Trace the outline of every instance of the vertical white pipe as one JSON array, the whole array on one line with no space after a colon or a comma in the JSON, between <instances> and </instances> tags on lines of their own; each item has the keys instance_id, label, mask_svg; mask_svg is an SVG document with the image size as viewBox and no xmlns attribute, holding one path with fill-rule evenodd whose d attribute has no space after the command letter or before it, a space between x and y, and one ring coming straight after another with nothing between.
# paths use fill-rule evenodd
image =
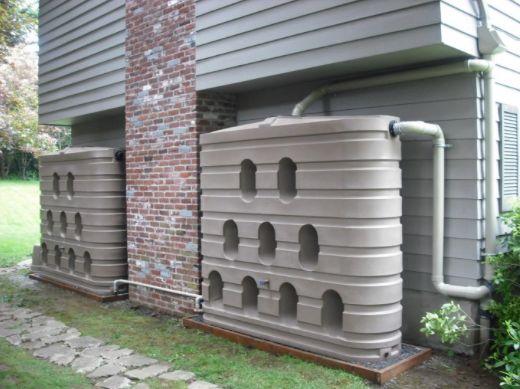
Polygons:
<instances>
[{"instance_id":1,"label":"vertical white pipe","mask_svg":"<svg viewBox=\"0 0 520 389\"><path fill-rule=\"evenodd\" d=\"M498 210L497 207L497 178L495 173L497 166L497 140L496 111L494 91L495 90L494 69L491 67L484 75L484 107L485 169L485 218L486 222L485 241L485 245L486 255L492 255L496 254L497 245L496 240ZM490 266L486 266L485 271L485 280L491 280L493 276L493 272ZM490 55L485 57L492 63L493 57Z\"/></svg>"}]
</instances>

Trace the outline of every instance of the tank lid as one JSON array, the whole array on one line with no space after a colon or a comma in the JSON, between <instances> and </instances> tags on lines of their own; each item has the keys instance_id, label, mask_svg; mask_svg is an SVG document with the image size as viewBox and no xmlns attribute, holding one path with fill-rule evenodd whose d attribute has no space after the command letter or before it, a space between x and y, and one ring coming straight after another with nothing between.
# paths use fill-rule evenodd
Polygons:
<instances>
[{"instance_id":1,"label":"tank lid","mask_svg":"<svg viewBox=\"0 0 520 389\"><path fill-rule=\"evenodd\" d=\"M371 131L379 132L383 131L388 132L389 124L391 121L400 120L396 117L383 115L373 115L371 116L305 116L301 117L285 116L269 117L262 121L237 126L201 135L200 142L202 144L220 143L234 141L294 136L347 132Z\"/></svg>"}]
</instances>

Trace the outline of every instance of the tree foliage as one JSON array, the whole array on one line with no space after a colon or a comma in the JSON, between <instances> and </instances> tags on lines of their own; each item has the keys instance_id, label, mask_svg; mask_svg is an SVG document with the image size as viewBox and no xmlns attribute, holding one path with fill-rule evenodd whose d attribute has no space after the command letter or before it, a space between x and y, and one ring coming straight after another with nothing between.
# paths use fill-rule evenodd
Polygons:
<instances>
[{"instance_id":1,"label":"tree foliage","mask_svg":"<svg viewBox=\"0 0 520 389\"><path fill-rule=\"evenodd\" d=\"M48 126L38 126L37 67L37 54L33 48L28 45L22 45L11 49L0 65L0 177L14 175L24 179L37 174L37 158L41 153L53 151L68 145L70 141L70 131L64 128Z\"/></svg>"},{"instance_id":2,"label":"tree foliage","mask_svg":"<svg viewBox=\"0 0 520 389\"><path fill-rule=\"evenodd\" d=\"M3 62L8 54L10 49L24 42L30 34L36 32L37 24L37 11L35 2L16 0L0 0L0 62Z\"/></svg>"}]
</instances>

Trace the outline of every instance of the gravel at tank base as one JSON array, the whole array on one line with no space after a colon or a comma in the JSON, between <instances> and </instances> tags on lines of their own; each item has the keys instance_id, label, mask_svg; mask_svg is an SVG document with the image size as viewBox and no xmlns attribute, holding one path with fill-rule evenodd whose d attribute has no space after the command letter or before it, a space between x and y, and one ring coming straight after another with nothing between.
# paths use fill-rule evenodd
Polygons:
<instances>
[{"instance_id":1,"label":"gravel at tank base","mask_svg":"<svg viewBox=\"0 0 520 389\"><path fill-rule=\"evenodd\" d=\"M379 361L371 361L353 362L356 364L367 367L373 369L381 370L399 363L404 360L409 358L419 353L425 349L423 348L414 346L403 343L399 354Z\"/></svg>"},{"instance_id":2,"label":"gravel at tank base","mask_svg":"<svg viewBox=\"0 0 520 389\"><path fill-rule=\"evenodd\" d=\"M98 387L109 389L130 388L133 384L135 389L150 389L147 384L139 381L161 375L158 379L164 382L175 380L180 381L191 381L195 379L195 375L191 372L181 371L166 373L174 367L140 354L136 354L133 350L113 345L104 345L102 340L87 336L82 336L78 329L67 327L64 323L25 308L16 308L0 302L0 337L6 339L11 345L31 350L35 357L44 359L61 366L69 366L78 373L87 375ZM191 389L215 389L219 387L203 381L195 381L190 384Z\"/></svg>"}]
</instances>

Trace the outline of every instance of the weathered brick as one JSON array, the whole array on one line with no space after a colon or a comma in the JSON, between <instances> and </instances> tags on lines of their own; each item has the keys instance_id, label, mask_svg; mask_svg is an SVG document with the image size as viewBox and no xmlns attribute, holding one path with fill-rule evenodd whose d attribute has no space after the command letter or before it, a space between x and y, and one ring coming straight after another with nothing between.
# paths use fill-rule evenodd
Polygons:
<instances>
[{"instance_id":1,"label":"weathered brick","mask_svg":"<svg viewBox=\"0 0 520 389\"><path fill-rule=\"evenodd\" d=\"M235 125L235 96L229 94L195 91L195 0L174 1L152 0L126 0L127 37L126 42L126 126L127 206L129 278L133 280L196 293L200 291L200 257L199 168L199 134ZM191 310L193 303L190 299L180 298L145 289L131 287L129 296L134 302L172 313L185 313Z\"/></svg>"}]
</instances>

